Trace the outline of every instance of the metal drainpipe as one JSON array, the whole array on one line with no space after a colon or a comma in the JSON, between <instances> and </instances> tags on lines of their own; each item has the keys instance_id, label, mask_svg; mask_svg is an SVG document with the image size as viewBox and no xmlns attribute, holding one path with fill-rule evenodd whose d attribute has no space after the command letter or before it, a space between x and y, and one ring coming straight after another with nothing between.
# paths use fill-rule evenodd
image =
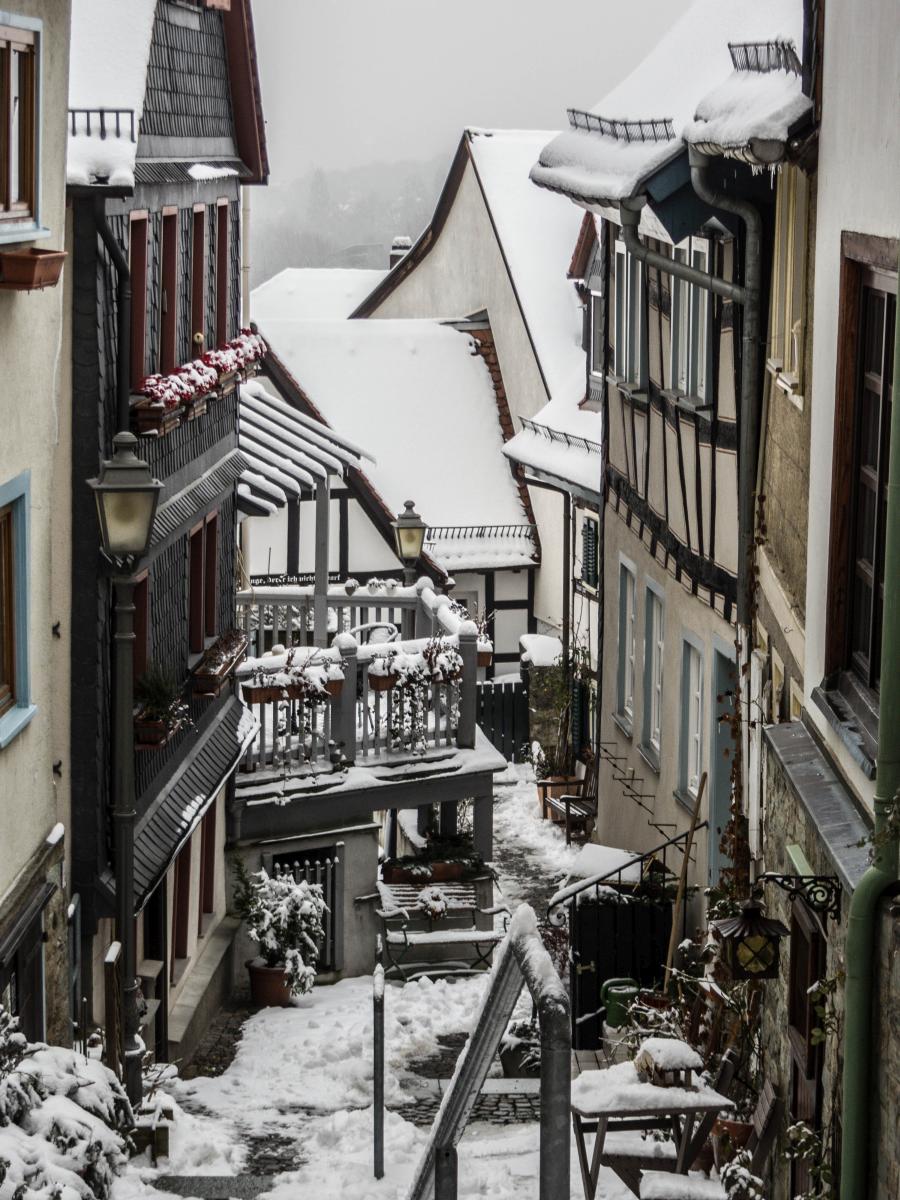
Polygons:
<instances>
[{"instance_id":1,"label":"metal drainpipe","mask_svg":"<svg viewBox=\"0 0 900 1200\"><path fill-rule=\"evenodd\" d=\"M117 432L130 432L130 355L132 294L129 264L108 223L104 197L96 197L95 202L95 218L98 231L112 261L117 277Z\"/></svg>"},{"instance_id":2,"label":"metal drainpipe","mask_svg":"<svg viewBox=\"0 0 900 1200\"><path fill-rule=\"evenodd\" d=\"M846 1200L863 1200L872 1193L868 1186L870 1134L870 1105L873 1087L870 1075L873 1050L871 1042L872 985L878 909L883 892L898 879L898 842L895 834L879 845L888 828L888 812L900 790L900 670L900 608L889 600L884 606L882 630L879 734L874 811L876 843L872 866L866 871L853 894L847 923L841 1166L841 1196ZM888 587L900 577L900 404L893 404L891 417L884 570ZM895 396L900 388L900 309L898 305L895 338L893 387Z\"/></svg>"}]
</instances>

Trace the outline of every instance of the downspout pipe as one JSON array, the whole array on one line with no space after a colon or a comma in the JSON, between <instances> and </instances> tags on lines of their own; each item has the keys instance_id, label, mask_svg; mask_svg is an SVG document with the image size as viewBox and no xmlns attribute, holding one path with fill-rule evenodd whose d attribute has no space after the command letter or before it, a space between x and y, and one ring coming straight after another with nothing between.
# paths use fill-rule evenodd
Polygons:
<instances>
[{"instance_id":1,"label":"downspout pipe","mask_svg":"<svg viewBox=\"0 0 900 1200\"><path fill-rule=\"evenodd\" d=\"M113 264L117 277L117 376L116 387L117 409L117 432L130 432L130 368L132 291L130 271L127 259L108 223L104 198L98 195L95 199L95 219L98 232Z\"/></svg>"},{"instance_id":2,"label":"downspout pipe","mask_svg":"<svg viewBox=\"0 0 900 1200\"><path fill-rule=\"evenodd\" d=\"M890 833L889 814L900 792L900 670L900 607L889 600L884 606L882 630L879 737L874 805L874 861L856 887L851 900L847 926L840 1194L844 1200L863 1200L873 1193L869 1186L871 1100L874 1087L871 1072L874 1050L872 1039L873 974L879 904L886 889L898 880L898 844L896 832ZM884 570L887 586L900 577L900 404L894 403L891 415ZM893 372L894 395L900 394L900 309L898 305Z\"/></svg>"}]
</instances>

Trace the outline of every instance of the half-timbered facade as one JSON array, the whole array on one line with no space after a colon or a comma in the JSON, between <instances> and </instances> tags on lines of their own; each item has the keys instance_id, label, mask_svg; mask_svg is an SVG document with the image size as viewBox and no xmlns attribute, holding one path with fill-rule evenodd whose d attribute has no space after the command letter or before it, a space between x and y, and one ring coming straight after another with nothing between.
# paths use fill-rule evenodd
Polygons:
<instances>
[{"instance_id":1,"label":"half-timbered facade","mask_svg":"<svg viewBox=\"0 0 900 1200\"><path fill-rule=\"evenodd\" d=\"M154 674L173 684L187 711L157 744L138 741L134 749L135 799L134 869L137 969L147 1003L142 1032L147 1044L165 1059L192 1043L204 1002L226 987L234 923L226 916L225 797L245 736L244 708L227 681L221 688L202 687L192 673L234 625L237 483L245 464L238 448L238 379L254 368L262 346L240 333L240 186L266 182L267 168L249 3L237 0L229 6L146 1L126 7L79 0L75 13L69 125L70 260L73 278L73 598L72 715L74 824L73 881L81 903L82 990L98 1020L103 1010L103 958L111 939L117 864L111 861L111 809L117 752L111 740L112 591L99 549L93 497L85 481L96 474L123 422L120 389L127 378L128 424L138 438L137 451L163 486L148 553L135 571L133 668L138 691ZM107 78L99 63L106 45L121 67Z\"/></svg>"}]
</instances>

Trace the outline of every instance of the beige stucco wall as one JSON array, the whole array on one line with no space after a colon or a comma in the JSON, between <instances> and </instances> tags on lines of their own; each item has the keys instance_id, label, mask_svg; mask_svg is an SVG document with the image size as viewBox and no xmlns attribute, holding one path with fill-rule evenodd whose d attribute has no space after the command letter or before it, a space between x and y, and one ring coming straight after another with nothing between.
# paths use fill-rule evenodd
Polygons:
<instances>
[{"instance_id":1,"label":"beige stucco wall","mask_svg":"<svg viewBox=\"0 0 900 1200\"><path fill-rule=\"evenodd\" d=\"M384 300L372 316L378 318L428 317L463 317L487 309L511 413L518 430L520 416L532 417L549 399L471 161L467 162L459 189L440 235L429 253ZM543 554L542 565L536 576L535 616L557 629L562 623L561 578L562 564L558 549L561 503L541 490L532 489L532 502L541 537Z\"/></svg>"},{"instance_id":2,"label":"beige stucco wall","mask_svg":"<svg viewBox=\"0 0 900 1200\"><path fill-rule=\"evenodd\" d=\"M900 236L900 122L860 120L860 96L900 96L900 57L897 53L897 10L894 0L878 0L867 7L865 22L861 25L854 6L835 4L827 8L824 51L825 79L818 163L820 186L817 205L814 306L815 310L810 449L809 535L806 595L806 662L804 684L807 712L831 754L858 795L871 807L874 790L810 697L813 689L821 684L824 675L827 605L821 602L828 590L828 550L830 533L836 366L837 362L842 230L893 238Z\"/></svg>"},{"instance_id":3,"label":"beige stucco wall","mask_svg":"<svg viewBox=\"0 0 900 1200\"><path fill-rule=\"evenodd\" d=\"M28 605L30 697L37 710L32 720L0 753L0 913L15 881L38 852L57 820L68 824L69 567L70 513L70 356L66 269L58 286L35 292L0 291L0 485L30 471L30 514ZM0 250L33 246L62 250L65 239L65 143L68 78L69 0L18 0L0 16L0 22L21 15L42 19L42 103L40 127L40 217L50 236L39 241L0 245ZM66 952L64 933L48 942L48 955ZM48 1027L54 1028L53 996L48 993ZM61 776L54 776L53 763L61 762ZM59 637L51 632L58 621Z\"/></svg>"},{"instance_id":4,"label":"beige stucco wall","mask_svg":"<svg viewBox=\"0 0 900 1200\"><path fill-rule=\"evenodd\" d=\"M602 678L601 740L619 760L615 772L605 756L600 763L598 820L593 840L642 853L689 827L691 813L676 796L680 771L682 653L684 635L689 634L703 646L702 769L710 770L711 730L718 710L713 687L714 652L733 653L734 630L720 615L691 595L650 554L646 546L608 505L605 511L604 632ZM644 725L644 641L647 581L651 580L663 594L665 639L663 667L663 705L659 770L655 770L640 751ZM619 567L623 558L636 568L636 591L634 716L631 737L616 722L619 645ZM650 814L625 795L616 774L632 771L655 821L666 827L664 833L649 824ZM707 885L707 831L697 833L695 862L689 875L689 883ZM710 785L701 810L701 820L709 818Z\"/></svg>"}]
</instances>

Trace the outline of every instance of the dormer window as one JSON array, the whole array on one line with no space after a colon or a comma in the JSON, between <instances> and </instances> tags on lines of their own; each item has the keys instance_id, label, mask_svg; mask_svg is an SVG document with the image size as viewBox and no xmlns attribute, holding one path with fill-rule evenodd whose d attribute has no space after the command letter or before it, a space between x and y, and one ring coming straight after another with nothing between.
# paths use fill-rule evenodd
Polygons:
<instances>
[{"instance_id":1,"label":"dormer window","mask_svg":"<svg viewBox=\"0 0 900 1200\"><path fill-rule=\"evenodd\" d=\"M642 264L628 252L623 242L617 242L615 249L615 325L614 372L618 379L638 390L646 386L646 330L643 318L643 283Z\"/></svg>"},{"instance_id":2,"label":"dormer window","mask_svg":"<svg viewBox=\"0 0 900 1200\"><path fill-rule=\"evenodd\" d=\"M672 277L671 356L671 389L704 401L707 397L710 293L684 280ZM691 238L673 249L674 259L704 272L709 271L709 245L704 239Z\"/></svg>"}]
</instances>

